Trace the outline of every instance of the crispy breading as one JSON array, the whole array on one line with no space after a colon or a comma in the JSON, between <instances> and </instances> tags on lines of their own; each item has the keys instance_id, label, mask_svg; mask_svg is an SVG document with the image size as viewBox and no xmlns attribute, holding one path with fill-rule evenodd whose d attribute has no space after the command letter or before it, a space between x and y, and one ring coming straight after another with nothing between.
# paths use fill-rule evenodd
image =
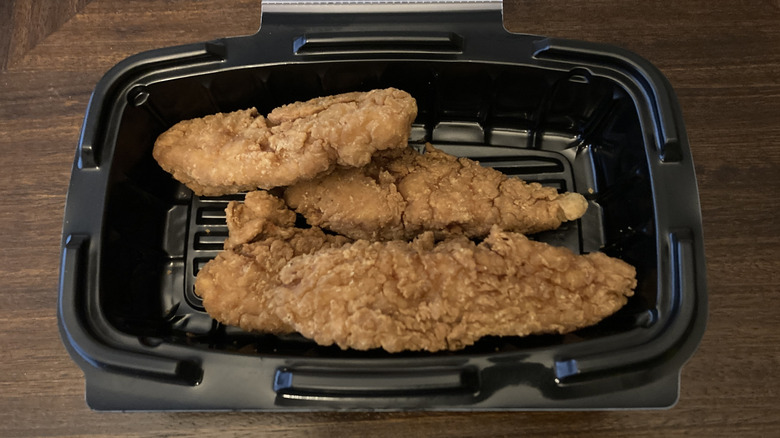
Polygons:
<instances>
[{"instance_id":1,"label":"crispy breading","mask_svg":"<svg viewBox=\"0 0 780 438\"><path fill-rule=\"evenodd\" d=\"M364 92L355 92L318 98L305 102L298 102L275 109L265 118L254 108L227 113L220 113L178 123L159 136L154 146L153 155L162 168L199 195L213 196L257 189L289 185L302 180L310 179L334 169L336 165L353 167L366 165L375 151L406 147L412 123L417 113L416 100L406 92L392 88Z\"/></svg>"},{"instance_id":2,"label":"crispy breading","mask_svg":"<svg viewBox=\"0 0 780 438\"><path fill-rule=\"evenodd\" d=\"M216 320L248 330L275 333L298 332L320 344L363 350L381 347L388 351L417 350L433 351L462 349L486 335L517 336L546 333L566 333L598 322L624 305L636 285L634 267L600 253L577 255L568 250L529 240L521 234L501 231L495 226L479 245L460 235L436 243L432 232L425 232L412 242L400 241L370 242L362 239L352 243L343 237L329 236L317 228L296 229L279 203L266 193L247 195L248 208L233 202L228 209L232 237L241 235L199 273L195 290L203 297L206 309Z\"/></svg>"},{"instance_id":3,"label":"crispy breading","mask_svg":"<svg viewBox=\"0 0 780 438\"><path fill-rule=\"evenodd\" d=\"M288 333L294 331L290 326L280 320L268 302L270 292L279 285L278 273L292 258L326 248L342 245L350 241L346 237L327 235L317 228L301 229L294 227L295 214L286 208L283 202L264 191L247 193L245 203L231 202L226 210L229 236L225 243L225 250L201 269L196 278L195 291L202 298L204 307L212 317L226 324L269 333Z\"/></svg>"},{"instance_id":4,"label":"crispy breading","mask_svg":"<svg viewBox=\"0 0 780 438\"><path fill-rule=\"evenodd\" d=\"M568 250L529 240L521 234L504 232L494 229L479 246L462 236L434 244L432 232L423 233L413 244L400 241L378 242L359 241L339 247L320 250L293 259L280 270L281 285L274 289L271 303L278 317L302 334L322 345L336 344L341 347L362 350L380 347L390 352L409 350L439 351L461 349L488 335L509 336L570 332L596 323L620 309L631 295L636 284L634 269L628 264L600 253L578 256Z\"/></svg>"},{"instance_id":5,"label":"crispy breading","mask_svg":"<svg viewBox=\"0 0 780 438\"><path fill-rule=\"evenodd\" d=\"M463 234L469 237L485 237L494 224L505 230L528 234L558 228L562 222L578 219L587 210L587 202L582 195L575 193L558 193L556 189L509 177L496 170L481 166L473 160L451 156L429 145L423 155L409 148L378 153L367 166L360 168L343 168L313 180L300 182L286 189L285 198L288 205L304 216L311 225L326 228L354 239L410 239L425 231L434 231L438 237L457 234Z\"/></svg>"}]
</instances>

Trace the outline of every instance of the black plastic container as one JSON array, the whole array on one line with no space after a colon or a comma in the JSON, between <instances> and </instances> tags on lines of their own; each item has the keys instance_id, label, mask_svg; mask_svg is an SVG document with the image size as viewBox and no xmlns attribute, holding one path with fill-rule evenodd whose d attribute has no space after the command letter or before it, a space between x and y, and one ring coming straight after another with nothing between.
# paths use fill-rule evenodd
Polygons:
<instances>
[{"instance_id":1,"label":"black plastic container","mask_svg":"<svg viewBox=\"0 0 780 438\"><path fill-rule=\"evenodd\" d=\"M266 0L261 29L255 35L150 51L127 59L109 71L97 85L88 109L69 187L63 230L59 318L64 345L85 373L87 404L98 410L472 410L640 408L672 406L678 398L679 372L703 336L707 308L700 211L694 169L678 104L668 81L648 62L624 50L596 44L508 33L503 27L500 2L341 3L337 5ZM298 336L253 335L212 321L191 289L197 269L217 254L226 235L223 210L229 198L198 198L160 169L150 154L156 136L180 120L255 106L262 113L286 103L322 95L390 86L407 90L418 100L419 114L412 131L412 144L427 141L451 153L471 157L505 172L585 195L591 206L583 219L535 237L582 253L600 249L637 267L637 293L621 311L595 326L562 336L484 338L473 346L457 352L389 354L380 350L364 352L319 346Z\"/></svg>"}]
</instances>

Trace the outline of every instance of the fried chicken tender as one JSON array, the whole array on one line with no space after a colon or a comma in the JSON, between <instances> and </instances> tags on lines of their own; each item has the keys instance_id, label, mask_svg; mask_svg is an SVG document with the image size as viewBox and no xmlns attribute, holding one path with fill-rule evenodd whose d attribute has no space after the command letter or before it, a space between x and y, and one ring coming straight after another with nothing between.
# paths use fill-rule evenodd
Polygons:
<instances>
[{"instance_id":1,"label":"fried chicken tender","mask_svg":"<svg viewBox=\"0 0 780 438\"><path fill-rule=\"evenodd\" d=\"M326 235L319 228L297 229L278 201L265 192L249 193L243 207L233 202L228 209L231 237L226 250L200 271L195 289L203 298L206 309L216 320L248 330L281 334L296 331L320 344L363 350L381 347L391 353L406 350L440 351L461 349L488 335L513 336L548 333L565 333L596 323L623 307L636 285L634 267L600 253L581 255L493 227L486 239L478 245L461 235L436 243L432 232L425 232L412 242L400 241L372 242L361 240L350 243L346 238Z\"/></svg>"},{"instance_id":2,"label":"fried chicken tender","mask_svg":"<svg viewBox=\"0 0 780 438\"><path fill-rule=\"evenodd\" d=\"M204 307L212 317L226 324L263 332L281 334L294 332L294 329L277 317L273 307L269 305L270 292L280 285L278 273L293 258L325 248L340 246L350 241L346 237L327 235L317 228L306 229L294 228L295 214L287 208L281 200L263 191L247 193L245 203L231 202L226 210L229 236L225 243L225 250L201 269L196 278L195 291L202 298Z\"/></svg>"},{"instance_id":3,"label":"fried chicken tender","mask_svg":"<svg viewBox=\"0 0 780 438\"><path fill-rule=\"evenodd\" d=\"M436 149L429 144L422 155L409 148L378 153L367 166L360 168L341 168L328 175L297 183L285 190L285 199L288 205L304 216L311 225L326 228L354 239L386 240L409 239L425 231L435 231L437 237L460 234L470 237L485 237L494 224L505 230L528 234L558 228L562 222L580 218L587 210L587 202L582 195L575 193L559 194L556 189L508 177L497 170L480 166L476 161L452 156Z\"/></svg>"},{"instance_id":4,"label":"fried chicken tender","mask_svg":"<svg viewBox=\"0 0 780 438\"><path fill-rule=\"evenodd\" d=\"M397 89L389 88L364 92L354 92L318 98L305 102L298 102L275 109L265 118L254 108L227 113L220 113L178 123L159 136L154 146L153 155L161 167L199 195L215 196L260 188L267 189L309 179L330 171L337 166L354 167L366 165L375 151L406 147L412 123L417 113L416 101L410 94Z\"/></svg>"},{"instance_id":5,"label":"fried chicken tender","mask_svg":"<svg viewBox=\"0 0 780 438\"><path fill-rule=\"evenodd\" d=\"M408 350L436 351L461 349L488 335L509 336L570 332L596 323L620 309L636 287L634 267L601 253L578 256L567 249L532 241L520 234L500 231L495 227L479 246L462 236L435 244L432 232L426 232L411 243L399 241L373 242L362 240L336 248L324 249L292 259L279 273L281 285L274 289L272 302L277 316L303 335L321 344L363 350L381 347L390 353Z\"/></svg>"}]
</instances>

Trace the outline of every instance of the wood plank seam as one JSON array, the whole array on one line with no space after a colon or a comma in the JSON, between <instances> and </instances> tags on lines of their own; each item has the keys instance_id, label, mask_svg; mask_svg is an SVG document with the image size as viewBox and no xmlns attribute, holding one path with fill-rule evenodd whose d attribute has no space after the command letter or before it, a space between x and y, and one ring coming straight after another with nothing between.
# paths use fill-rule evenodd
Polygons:
<instances>
[{"instance_id":1,"label":"wood plank seam","mask_svg":"<svg viewBox=\"0 0 780 438\"><path fill-rule=\"evenodd\" d=\"M38 0L11 0L0 5L0 72L5 71L21 61L28 52L43 41L84 8L92 0L62 0L58 1Z\"/></svg>"}]
</instances>

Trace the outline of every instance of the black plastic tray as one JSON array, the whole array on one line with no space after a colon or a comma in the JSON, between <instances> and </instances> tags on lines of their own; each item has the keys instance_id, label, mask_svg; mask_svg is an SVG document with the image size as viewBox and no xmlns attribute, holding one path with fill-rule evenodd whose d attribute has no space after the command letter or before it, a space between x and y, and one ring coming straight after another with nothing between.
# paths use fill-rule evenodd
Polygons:
<instances>
[{"instance_id":1,"label":"black plastic tray","mask_svg":"<svg viewBox=\"0 0 780 438\"><path fill-rule=\"evenodd\" d=\"M265 1L262 27L255 35L151 51L123 60L99 81L87 112L69 186L63 230L59 314L62 340L85 374L87 404L98 410L408 410L586 409L668 407L677 401L680 368L693 353L704 331L707 308L700 211L693 165L678 105L669 83L652 65L630 52L602 45L508 33L502 26L500 2L471 2L327 5ZM427 141L452 154L471 157L506 173L585 195L591 204L585 218L534 237L579 252L602 250L637 267L638 290L623 309L595 326L565 335L487 338L459 352L390 354L380 350L364 352L319 346L297 335L279 337L247 333L212 321L191 288L199 267L217 254L226 235L223 208L232 197L197 197L159 168L150 153L156 136L180 120L255 106L263 114L284 103L322 95L390 86L407 90L417 99L419 110L410 141L415 146Z\"/></svg>"}]
</instances>

